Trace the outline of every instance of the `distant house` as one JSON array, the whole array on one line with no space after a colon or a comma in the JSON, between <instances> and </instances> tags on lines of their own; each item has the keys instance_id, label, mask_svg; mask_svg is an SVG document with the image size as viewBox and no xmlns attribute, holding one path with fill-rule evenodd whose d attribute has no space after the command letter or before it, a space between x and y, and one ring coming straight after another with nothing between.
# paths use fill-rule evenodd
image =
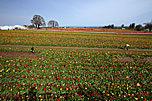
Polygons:
<instances>
[{"instance_id":1,"label":"distant house","mask_svg":"<svg viewBox=\"0 0 152 101\"><path fill-rule=\"evenodd\" d=\"M13 29L19 30L23 30L28 29L23 26L17 25L16 25L12 27L14 28Z\"/></svg>"},{"instance_id":2,"label":"distant house","mask_svg":"<svg viewBox=\"0 0 152 101\"><path fill-rule=\"evenodd\" d=\"M29 26L24 25L22 26L26 29L29 29Z\"/></svg>"},{"instance_id":3,"label":"distant house","mask_svg":"<svg viewBox=\"0 0 152 101\"><path fill-rule=\"evenodd\" d=\"M124 30L126 28L121 28Z\"/></svg>"},{"instance_id":4,"label":"distant house","mask_svg":"<svg viewBox=\"0 0 152 101\"><path fill-rule=\"evenodd\" d=\"M149 29L145 29L144 31L149 32L150 30Z\"/></svg>"}]
</instances>

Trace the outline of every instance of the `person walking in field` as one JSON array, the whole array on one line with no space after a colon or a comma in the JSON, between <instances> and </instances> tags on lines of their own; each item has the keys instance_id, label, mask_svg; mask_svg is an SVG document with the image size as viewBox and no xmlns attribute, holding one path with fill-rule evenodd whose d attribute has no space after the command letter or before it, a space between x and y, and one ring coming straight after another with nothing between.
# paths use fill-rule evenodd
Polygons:
<instances>
[{"instance_id":1,"label":"person walking in field","mask_svg":"<svg viewBox=\"0 0 152 101\"><path fill-rule=\"evenodd\" d=\"M127 50L129 49L130 45L128 44L126 44L125 47Z\"/></svg>"}]
</instances>

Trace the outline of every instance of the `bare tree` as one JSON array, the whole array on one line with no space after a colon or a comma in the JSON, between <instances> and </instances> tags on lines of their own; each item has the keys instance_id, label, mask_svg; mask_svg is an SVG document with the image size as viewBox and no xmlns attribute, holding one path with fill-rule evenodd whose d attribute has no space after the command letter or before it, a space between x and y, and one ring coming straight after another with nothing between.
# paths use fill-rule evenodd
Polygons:
<instances>
[{"instance_id":1,"label":"bare tree","mask_svg":"<svg viewBox=\"0 0 152 101\"><path fill-rule=\"evenodd\" d=\"M135 27L135 23L131 23L133 24L130 24L129 28L132 29L136 28Z\"/></svg>"},{"instance_id":2,"label":"bare tree","mask_svg":"<svg viewBox=\"0 0 152 101\"><path fill-rule=\"evenodd\" d=\"M135 28L137 31L141 31L142 29L142 25L140 24L138 26L137 24Z\"/></svg>"},{"instance_id":3,"label":"bare tree","mask_svg":"<svg viewBox=\"0 0 152 101\"><path fill-rule=\"evenodd\" d=\"M58 27L59 26L58 22L54 20L50 20L48 23L48 26L53 27L51 28Z\"/></svg>"},{"instance_id":4,"label":"bare tree","mask_svg":"<svg viewBox=\"0 0 152 101\"><path fill-rule=\"evenodd\" d=\"M114 24L113 25L112 23L111 28L114 28Z\"/></svg>"},{"instance_id":5,"label":"bare tree","mask_svg":"<svg viewBox=\"0 0 152 101\"><path fill-rule=\"evenodd\" d=\"M143 24L145 24L145 28L148 29L149 29L150 33L152 29L152 19L151 22L145 23Z\"/></svg>"},{"instance_id":6,"label":"bare tree","mask_svg":"<svg viewBox=\"0 0 152 101\"><path fill-rule=\"evenodd\" d=\"M124 28L124 24L123 25L122 23L121 28Z\"/></svg>"},{"instance_id":7,"label":"bare tree","mask_svg":"<svg viewBox=\"0 0 152 101\"><path fill-rule=\"evenodd\" d=\"M39 26L44 25L45 25L45 23L44 18L39 15L34 15L32 20L31 21L32 24L36 26L36 28L40 29L39 28Z\"/></svg>"}]
</instances>

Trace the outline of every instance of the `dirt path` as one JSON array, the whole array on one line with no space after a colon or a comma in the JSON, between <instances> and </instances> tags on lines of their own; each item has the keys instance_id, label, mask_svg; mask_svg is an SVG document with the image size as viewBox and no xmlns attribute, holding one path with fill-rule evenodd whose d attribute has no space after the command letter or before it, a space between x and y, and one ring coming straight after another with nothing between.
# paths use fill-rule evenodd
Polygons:
<instances>
[{"instance_id":1,"label":"dirt path","mask_svg":"<svg viewBox=\"0 0 152 101\"><path fill-rule=\"evenodd\" d=\"M33 59L36 58L40 58L40 53L38 52L34 53L28 52L21 52L7 51L0 51L0 59L3 55L3 57L10 58L22 58L23 59L28 58L29 60L29 58Z\"/></svg>"},{"instance_id":2,"label":"dirt path","mask_svg":"<svg viewBox=\"0 0 152 101\"><path fill-rule=\"evenodd\" d=\"M12 58L23 58L21 59L29 58L33 59L36 58L40 58L40 52L30 53L32 52L23 52L7 51L0 51L0 59L1 57ZM66 47L50 46L34 46L35 48L44 49L79 49L94 50L111 50L126 51L122 49L110 48L95 48L79 47ZM29 49L33 46L25 45L0 45L0 47L2 47L15 48L13 47L18 48ZM117 60L124 62L122 61L134 61L133 58L127 57L121 57ZM152 52L152 49L129 49L129 51L147 51ZM140 61L148 61L152 62L152 57L148 57L142 60Z\"/></svg>"},{"instance_id":3,"label":"dirt path","mask_svg":"<svg viewBox=\"0 0 152 101\"><path fill-rule=\"evenodd\" d=\"M93 50L112 50L125 51L123 49L115 48L94 48L80 47L67 47L53 46L34 46L32 47L43 49L80 49ZM0 45L0 47L17 47L15 48L19 47L26 48L30 48L33 46L31 45ZM129 49L129 51L145 51L152 52L152 49Z\"/></svg>"}]
</instances>

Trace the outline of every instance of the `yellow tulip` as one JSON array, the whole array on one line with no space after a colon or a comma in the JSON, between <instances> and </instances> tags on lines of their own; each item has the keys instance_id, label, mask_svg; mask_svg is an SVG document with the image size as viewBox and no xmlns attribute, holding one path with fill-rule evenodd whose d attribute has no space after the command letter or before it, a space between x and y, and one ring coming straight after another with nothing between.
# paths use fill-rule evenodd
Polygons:
<instances>
[{"instance_id":1,"label":"yellow tulip","mask_svg":"<svg viewBox=\"0 0 152 101\"><path fill-rule=\"evenodd\" d=\"M139 82L138 84L137 82L137 86L140 86Z\"/></svg>"}]
</instances>

